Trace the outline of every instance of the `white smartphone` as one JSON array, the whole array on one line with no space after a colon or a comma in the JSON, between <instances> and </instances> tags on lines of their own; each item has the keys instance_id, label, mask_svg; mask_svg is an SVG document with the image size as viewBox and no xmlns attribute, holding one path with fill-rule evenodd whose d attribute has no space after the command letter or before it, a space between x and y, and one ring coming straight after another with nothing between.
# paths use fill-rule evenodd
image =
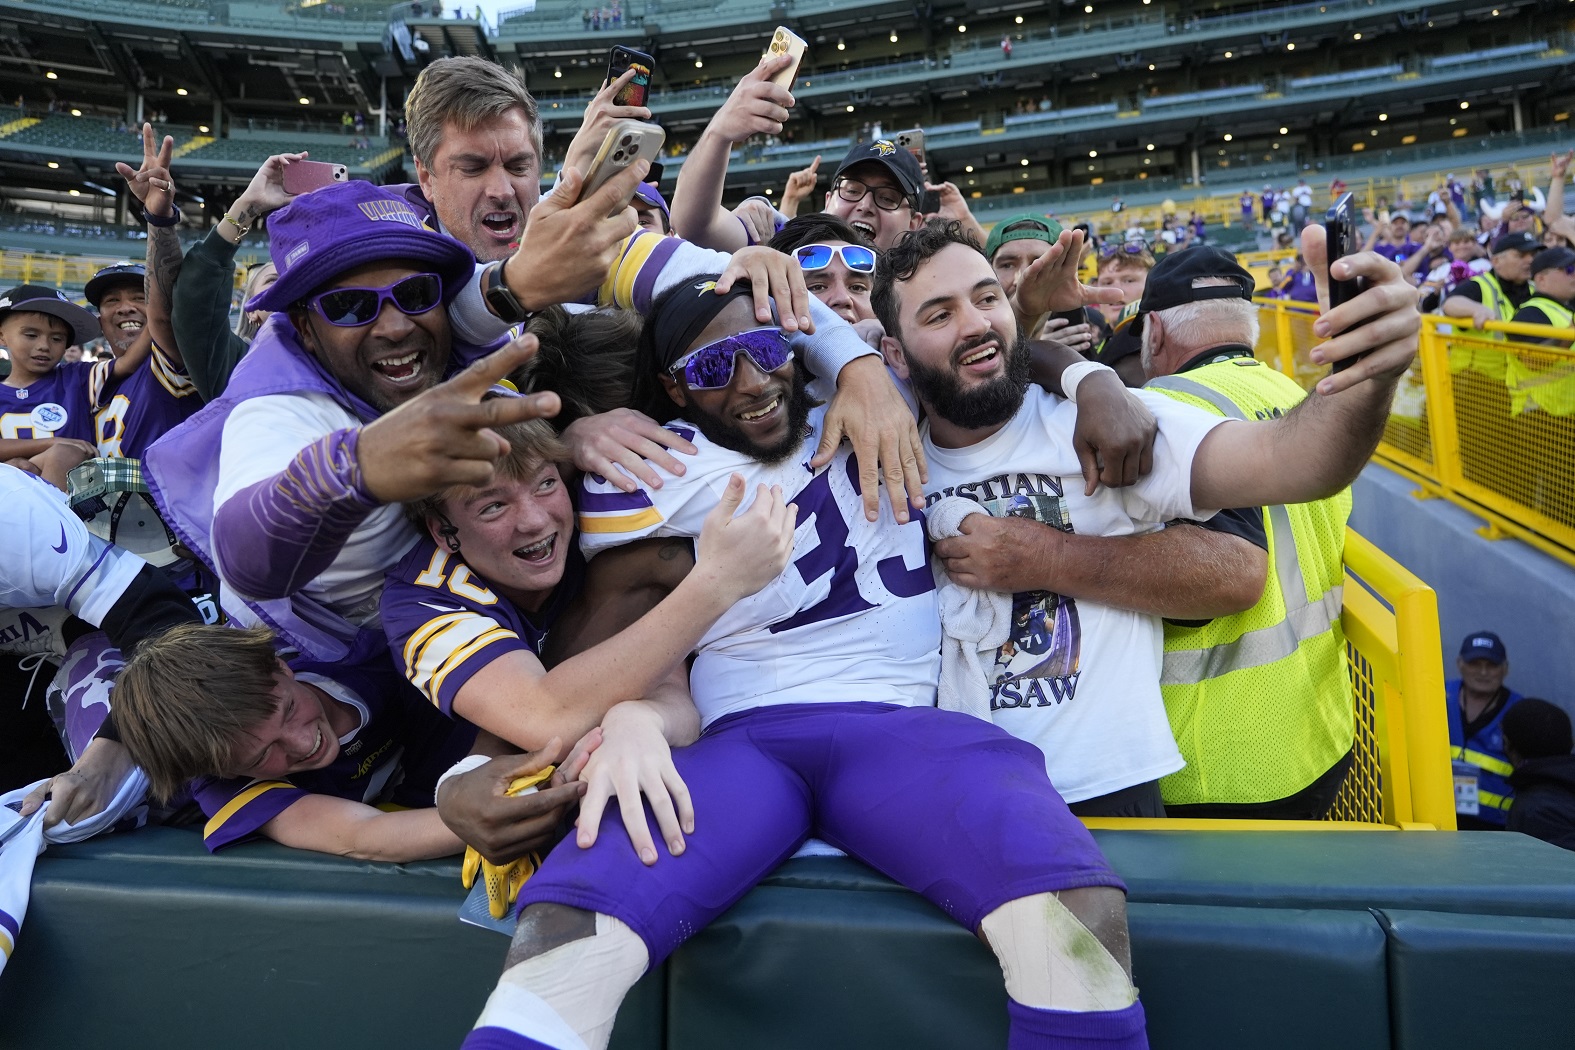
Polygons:
<instances>
[{"instance_id":1,"label":"white smartphone","mask_svg":"<svg viewBox=\"0 0 1575 1050\"><path fill-rule=\"evenodd\" d=\"M643 158L654 164L659 159L662 146L665 141L665 132L659 126L627 118L615 121L610 128L589 167L579 199L584 199L595 192L611 178ZM630 197L617 205L611 214L616 214L628 206L634 197L632 189Z\"/></svg>"}]
</instances>

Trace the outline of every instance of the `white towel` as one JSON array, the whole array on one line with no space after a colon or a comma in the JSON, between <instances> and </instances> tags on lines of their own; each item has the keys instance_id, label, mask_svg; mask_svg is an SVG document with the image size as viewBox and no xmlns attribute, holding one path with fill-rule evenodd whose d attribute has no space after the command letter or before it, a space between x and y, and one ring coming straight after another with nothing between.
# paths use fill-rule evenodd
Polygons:
<instances>
[{"instance_id":1,"label":"white towel","mask_svg":"<svg viewBox=\"0 0 1575 1050\"><path fill-rule=\"evenodd\" d=\"M28 905L32 875L37 856L43 852L47 844L78 842L111 828L141 805L148 788L148 780L140 768L134 767L122 782L114 798L105 810L74 825L62 822L45 831L43 821L51 803L47 801L29 817L21 818L17 812L22 800L43 781L0 795L0 975L11 955Z\"/></svg>"},{"instance_id":2,"label":"white towel","mask_svg":"<svg viewBox=\"0 0 1575 1050\"><path fill-rule=\"evenodd\" d=\"M945 573L939 558L931 558L937 586L943 636L942 659L937 702L941 709L960 711L990 721L990 683L982 657L1006 643L1011 625L1012 595L1002 592L972 589L952 582ZM989 514L976 501L953 496L941 499L925 511L929 536L934 541L959 535L962 521L971 514Z\"/></svg>"}]
</instances>

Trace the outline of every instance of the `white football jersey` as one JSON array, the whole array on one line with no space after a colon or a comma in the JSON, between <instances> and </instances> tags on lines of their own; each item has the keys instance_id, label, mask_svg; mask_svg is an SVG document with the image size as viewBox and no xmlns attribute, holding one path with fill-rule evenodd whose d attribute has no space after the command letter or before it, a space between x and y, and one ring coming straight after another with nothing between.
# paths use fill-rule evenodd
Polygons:
<instances>
[{"instance_id":1,"label":"white football jersey","mask_svg":"<svg viewBox=\"0 0 1575 1050\"><path fill-rule=\"evenodd\" d=\"M746 510L759 484L782 486L785 498L798 506L793 561L777 579L727 612L701 640L691 675L691 689L704 726L730 713L767 705L862 701L914 706L935 704L940 636L938 610L921 515L898 525L883 490L878 521L865 518L854 457L845 447L818 473L807 466L817 447L822 408L811 413L811 433L796 454L771 467L716 445L680 420L668 425L698 447L696 456L680 456L688 472L680 478L662 472L663 487L624 493L594 474L584 480L579 509L580 544L588 559L607 548L650 537L696 537L735 471L747 480Z\"/></svg>"}]
</instances>

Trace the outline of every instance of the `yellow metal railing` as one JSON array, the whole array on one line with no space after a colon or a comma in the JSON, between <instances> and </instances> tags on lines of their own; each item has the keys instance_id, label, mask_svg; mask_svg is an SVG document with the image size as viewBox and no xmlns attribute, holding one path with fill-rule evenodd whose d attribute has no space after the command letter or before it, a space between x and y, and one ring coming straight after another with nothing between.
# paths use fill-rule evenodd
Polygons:
<instances>
[{"instance_id":1,"label":"yellow metal railing","mask_svg":"<svg viewBox=\"0 0 1575 1050\"><path fill-rule=\"evenodd\" d=\"M24 284L42 285L62 289L81 289L98 270L110 265L127 263L126 257L95 257L0 249L0 288ZM265 251L248 245L237 253L235 287L238 292L244 286L247 265L267 258ZM140 256L130 261L142 262Z\"/></svg>"},{"instance_id":2,"label":"yellow metal railing","mask_svg":"<svg viewBox=\"0 0 1575 1050\"><path fill-rule=\"evenodd\" d=\"M1424 315L1417 363L1401 382L1375 460L1416 482L1419 496L1445 498L1484 519L1483 535L1493 539L1511 535L1566 563L1575 566L1575 350L1575 330L1499 322L1477 327L1470 320ZM1309 388L1325 370L1309 361L1306 353L1317 341L1310 329L1316 314L1311 305L1260 299L1260 334L1256 355ZM1558 339L1558 346L1539 345L1541 339Z\"/></svg>"},{"instance_id":3,"label":"yellow metal railing","mask_svg":"<svg viewBox=\"0 0 1575 1050\"><path fill-rule=\"evenodd\" d=\"M1347 529L1344 555L1346 575L1341 624L1346 637L1347 672L1351 680L1355 727L1353 765L1326 821L1294 821L1191 819L1086 818L1084 824L1097 829L1255 831L1360 830L1454 830L1455 818L1436 598L1432 589L1356 532Z\"/></svg>"}]
</instances>

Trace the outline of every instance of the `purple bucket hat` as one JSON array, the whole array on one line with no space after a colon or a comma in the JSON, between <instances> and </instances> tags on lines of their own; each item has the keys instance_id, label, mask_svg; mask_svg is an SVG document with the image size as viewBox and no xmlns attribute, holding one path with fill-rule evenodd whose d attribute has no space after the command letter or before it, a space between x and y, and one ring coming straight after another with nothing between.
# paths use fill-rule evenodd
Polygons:
<instances>
[{"instance_id":1,"label":"purple bucket hat","mask_svg":"<svg viewBox=\"0 0 1575 1050\"><path fill-rule=\"evenodd\" d=\"M277 281L245 303L248 310L283 311L346 271L371 262L402 260L425 264L442 279L445 303L452 299L474 273L476 261L470 250L457 240L427 227L421 215L403 198L365 181L350 181L303 194L271 216L268 225L271 258L279 274Z\"/></svg>"}]
</instances>

